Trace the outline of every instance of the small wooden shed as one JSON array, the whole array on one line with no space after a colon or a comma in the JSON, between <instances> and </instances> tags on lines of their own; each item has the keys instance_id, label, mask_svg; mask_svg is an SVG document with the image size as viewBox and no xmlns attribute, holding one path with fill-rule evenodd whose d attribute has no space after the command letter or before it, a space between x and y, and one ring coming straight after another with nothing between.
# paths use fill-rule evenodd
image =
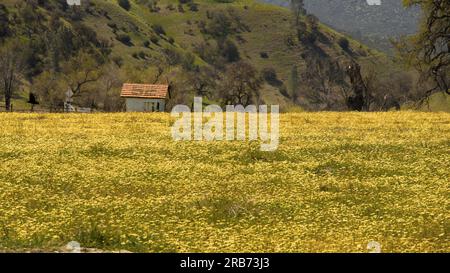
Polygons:
<instances>
[{"instance_id":1,"label":"small wooden shed","mask_svg":"<svg viewBox=\"0 0 450 273\"><path fill-rule=\"evenodd\" d=\"M122 88L121 97L126 98L126 112L161 112L165 111L167 100L170 98L169 85L153 84L139 84L125 83Z\"/></svg>"}]
</instances>

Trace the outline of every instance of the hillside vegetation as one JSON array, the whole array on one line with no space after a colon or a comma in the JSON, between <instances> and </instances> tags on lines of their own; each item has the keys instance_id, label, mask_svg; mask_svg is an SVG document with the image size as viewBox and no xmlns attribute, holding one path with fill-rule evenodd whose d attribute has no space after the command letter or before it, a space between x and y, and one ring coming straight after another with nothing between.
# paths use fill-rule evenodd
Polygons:
<instances>
[{"instance_id":1,"label":"hillside vegetation","mask_svg":"<svg viewBox=\"0 0 450 273\"><path fill-rule=\"evenodd\" d=\"M82 7L68 7L64 1L50 0L37 0L19 1L9 0L1 2L5 6L4 17L9 19L8 30L0 42L6 43L16 37L27 45L27 70L19 95L26 99L29 91L40 93L42 104L52 104L48 107L61 105L68 83L79 77L71 68L79 67L78 73L90 65L83 53L87 52L102 64L109 64L106 74L110 74L105 82L85 85L84 92L91 90L96 94L76 98L78 104L103 109L121 109L118 91L122 82L167 82L177 86L178 102L188 102L198 86L193 86L198 77L210 78L214 81L221 82L227 77L227 70L233 63L248 62L263 79L260 88L260 102L279 104L285 109L299 103L293 101L289 83L294 68L300 76L306 69L307 60L325 60L342 63L353 59L363 63L389 63L383 55L352 40L315 21L308 22L308 41L298 40L292 26L292 15L288 9L249 0L240 0L223 2L208 0L143 0L129 1L129 6L121 7L116 0L82 0ZM301 89L305 90L311 87L308 81L300 83ZM302 103L308 105L308 100L304 99ZM49 85L56 90L49 91Z\"/></svg>"},{"instance_id":2,"label":"hillside vegetation","mask_svg":"<svg viewBox=\"0 0 450 273\"><path fill-rule=\"evenodd\" d=\"M259 143L242 141L190 142L176 142L172 140L170 127L173 121L168 114L22 114L0 114L0 189L0 250L49 249L61 247L74 240L89 248L153 252L366 252L369 241L380 242L383 252L450 252L449 240L448 195L450 128L450 113L391 112L387 113L316 113L282 114L280 122L280 144L277 152L261 152Z\"/></svg>"}]
</instances>

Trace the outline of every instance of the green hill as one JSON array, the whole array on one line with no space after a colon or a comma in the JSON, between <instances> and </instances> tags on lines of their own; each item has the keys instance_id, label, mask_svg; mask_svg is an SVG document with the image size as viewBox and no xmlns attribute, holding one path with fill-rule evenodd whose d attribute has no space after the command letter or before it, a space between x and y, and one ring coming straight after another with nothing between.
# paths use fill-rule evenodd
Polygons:
<instances>
[{"instance_id":1,"label":"green hill","mask_svg":"<svg viewBox=\"0 0 450 273\"><path fill-rule=\"evenodd\" d=\"M106 50L101 45L108 44L107 58L120 66L119 71L126 71L123 81L152 81L156 75L155 61L162 59L169 63L159 81L177 81L183 73L176 73L190 65L210 67L222 75L225 66L232 62L226 59L233 57L233 45L237 50L238 58L253 65L259 72L269 69L275 73L277 84L264 83L261 93L264 101L268 103L277 103L284 107L289 107L292 103L280 86L287 83L293 66L298 66L300 72L305 69L305 54L312 58L345 61L353 58L361 62L386 61L385 57L377 51L371 50L350 38L348 49L344 49L338 43L345 36L319 23L313 42L306 44L295 39L295 31L293 31L291 13L288 9L250 0L241 0L224 3L210 0L159 0L142 0L130 1L131 5L129 10L122 8L116 0L82 0L82 7L66 7L64 1L27 1L28 5L22 1L9 0L4 2L11 18L15 12L26 19L19 21L10 20L11 37L20 35L25 40L50 32L52 17L58 17L77 39L85 39L98 50ZM49 52L40 52L41 70L48 71L50 62ZM226 39L225 48L217 49L216 40ZM218 65L212 57L218 52L222 64ZM33 26L26 25L27 16L32 18ZM39 70L29 77L29 81L39 74ZM25 12L27 5L32 7Z\"/></svg>"}]
</instances>

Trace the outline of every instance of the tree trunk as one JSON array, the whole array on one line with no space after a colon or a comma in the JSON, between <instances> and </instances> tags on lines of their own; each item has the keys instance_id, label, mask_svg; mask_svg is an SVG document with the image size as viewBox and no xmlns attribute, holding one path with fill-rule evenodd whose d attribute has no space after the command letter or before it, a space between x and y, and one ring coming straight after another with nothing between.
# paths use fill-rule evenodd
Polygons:
<instances>
[{"instance_id":1,"label":"tree trunk","mask_svg":"<svg viewBox=\"0 0 450 273\"><path fill-rule=\"evenodd\" d=\"M11 98L9 94L6 94L5 97L5 107L7 112L10 112L11 110Z\"/></svg>"}]
</instances>

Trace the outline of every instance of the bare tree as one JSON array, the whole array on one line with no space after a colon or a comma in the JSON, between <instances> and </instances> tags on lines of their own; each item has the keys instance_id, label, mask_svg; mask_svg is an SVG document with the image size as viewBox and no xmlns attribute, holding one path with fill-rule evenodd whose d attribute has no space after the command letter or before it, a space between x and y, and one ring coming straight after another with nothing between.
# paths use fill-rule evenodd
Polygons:
<instances>
[{"instance_id":1,"label":"bare tree","mask_svg":"<svg viewBox=\"0 0 450 273\"><path fill-rule=\"evenodd\" d=\"M306 91L305 96L309 102L316 105L322 110L334 110L342 108L344 105L344 100L341 92L345 89L341 89L345 84L344 72L339 63L328 59L310 58L307 61L307 67L306 71L302 73L302 80L310 87Z\"/></svg>"},{"instance_id":2,"label":"bare tree","mask_svg":"<svg viewBox=\"0 0 450 273\"><path fill-rule=\"evenodd\" d=\"M80 97L84 92L88 90L86 87L90 84L97 82L102 76L103 73L101 64L96 61L93 56L83 51L78 54L72 59L68 62L64 64L63 71L63 75L69 86L73 94L72 97Z\"/></svg>"},{"instance_id":3,"label":"bare tree","mask_svg":"<svg viewBox=\"0 0 450 273\"><path fill-rule=\"evenodd\" d=\"M408 0L404 2L407 6L420 5L424 16L421 29L416 35L404 38L396 44L396 47L407 64L417 69L421 75L421 82L428 80L432 81L433 85L423 93L421 101L427 98L432 94L436 92L443 91L450 95L450 2L447 0Z\"/></svg>"},{"instance_id":4,"label":"bare tree","mask_svg":"<svg viewBox=\"0 0 450 273\"><path fill-rule=\"evenodd\" d=\"M214 70L207 67L201 67L197 70L199 71L189 72L189 79L190 85L196 96L211 97L213 92L216 85L217 75Z\"/></svg>"},{"instance_id":5,"label":"bare tree","mask_svg":"<svg viewBox=\"0 0 450 273\"><path fill-rule=\"evenodd\" d=\"M354 62L348 66L348 71L351 83L350 88L351 92L347 92L346 98L349 109L361 111L387 111L393 109L399 110L402 104L410 100L414 97L413 78L411 73L407 71L395 71L391 70L387 73L378 67L373 65L366 65L361 73L358 63Z\"/></svg>"},{"instance_id":6,"label":"bare tree","mask_svg":"<svg viewBox=\"0 0 450 273\"><path fill-rule=\"evenodd\" d=\"M158 59L154 59L153 65L156 67L156 72L154 76L153 84L155 84L159 82L164 73L167 69L166 68L167 65L166 64L163 60Z\"/></svg>"},{"instance_id":7,"label":"bare tree","mask_svg":"<svg viewBox=\"0 0 450 273\"><path fill-rule=\"evenodd\" d=\"M306 14L306 11L304 7L304 0L291 0L290 3L290 7L292 12L294 16L294 23L296 27L299 25L301 16Z\"/></svg>"},{"instance_id":8,"label":"bare tree","mask_svg":"<svg viewBox=\"0 0 450 273\"><path fill-rule=\"evenodd\" d=\"M236 105L238 104L246 106L252 103L258 103L260 98L259 88L261 88L262 82L260 75L256 69L248 63L240 61L230 65L227 69L221 90L219 95L225 105Z\"/></svg>"},{"instance_id":9,"label":"bare tree","mask_svg":"<svg viewBox=\"0 0 450 273\"><path fill-rule=\"evenodd\" d=\"M21 80L25 67L25 63L22 52L22 47L19 41L14 41L7 44L2 48L0 48L0 69L1 89L4 95L5 99L5 105L6 111L11 111L11 100L15 92L21 84Z\"/></svg>"},{"instance_id":10,"label":"bare tree","mask_svg":"<svg viewBox=\"0 0 450 273\"><path fill-rule=\"evenodd\" d=\"M120 70L113 64L109 64L104 66L102 76L97 84L97 93L93 99L101 102L103 110L108 111L119 111L123 109L124 103L120 97L120 90L123 83L122 75Z\"/></svg>"}]
</instances>

